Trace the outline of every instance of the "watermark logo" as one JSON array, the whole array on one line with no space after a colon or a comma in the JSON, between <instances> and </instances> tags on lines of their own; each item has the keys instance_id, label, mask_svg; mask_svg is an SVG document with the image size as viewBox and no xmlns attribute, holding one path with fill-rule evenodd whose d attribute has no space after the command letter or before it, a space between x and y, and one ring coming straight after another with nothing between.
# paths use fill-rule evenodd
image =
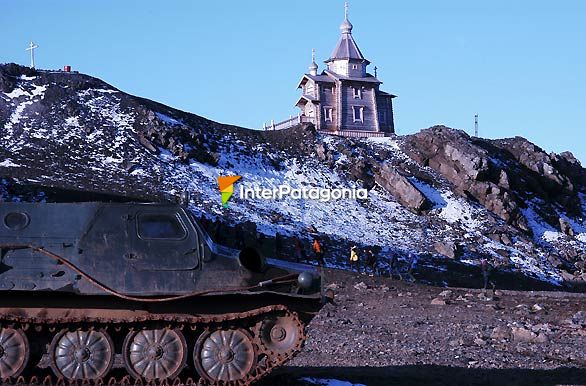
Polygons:
<instances>
[{"instance_id":1,"label":"watermark logo","mask_svg":"<svg viewBox=\"0 0 586 386\"><path fill-rule=\"evenodd\" d=\"M226 208L228 207L228 200L232 197L234 190L234 183L241 179L241 176L220 176L217 178L221 196L222 206Z\"/></svg>"},{"instance_id":2,"label":"watermark logo","mask_svg":"<svg viewBox=\"0 0 586 386\"><path fill-rule=\"evenodd\" d=\"M240 199L271 200L279 200L287 198L297 200L312 200L324 202L349 199L353 200L360 199L364 200L368 198L368 190L357 188L335 188L303 187L295 188L288 185L279 185L273 188L251 187L246 187L240 184L239 191Z\"/></svg>"}]
</instances>

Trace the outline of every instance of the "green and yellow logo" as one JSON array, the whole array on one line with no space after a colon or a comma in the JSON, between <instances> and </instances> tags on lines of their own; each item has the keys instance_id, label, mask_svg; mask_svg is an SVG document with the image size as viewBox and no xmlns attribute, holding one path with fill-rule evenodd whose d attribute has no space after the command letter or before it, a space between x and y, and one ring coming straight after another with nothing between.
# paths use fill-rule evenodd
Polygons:
<instances>
[{"instance_id":1,"label":"green and yellow logo","mask_svg":"<svg viewBox=\"0 0 586 386\"><path fill-rule=\"evenodd\" d=\"M218 180L219 187L221 194L221 199L223 207L228 208L228 201L233 194L234 190L234 183L241 179L241 176L220 176L216 179Z\"/></svg>"}]
</instances>

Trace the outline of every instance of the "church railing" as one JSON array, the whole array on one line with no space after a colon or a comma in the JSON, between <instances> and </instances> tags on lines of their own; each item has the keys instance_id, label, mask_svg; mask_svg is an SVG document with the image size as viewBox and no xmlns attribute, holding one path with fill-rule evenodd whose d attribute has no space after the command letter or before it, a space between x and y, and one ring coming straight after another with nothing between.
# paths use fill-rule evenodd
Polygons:
<instances>
[{"instance_id":1,"label":"church railing","mask_svg":"<svg viewBox=\"0 0 586 386\"><path fill-rule=\"evenodd\" d=\"M290 117L289 119L275 123L273 119L269 124L263 123L263 130L281 130L289 128L302 123L315 123L315 119L316 118L302 115L299 115L295 117Z\"/></svg>"}]
</instances>

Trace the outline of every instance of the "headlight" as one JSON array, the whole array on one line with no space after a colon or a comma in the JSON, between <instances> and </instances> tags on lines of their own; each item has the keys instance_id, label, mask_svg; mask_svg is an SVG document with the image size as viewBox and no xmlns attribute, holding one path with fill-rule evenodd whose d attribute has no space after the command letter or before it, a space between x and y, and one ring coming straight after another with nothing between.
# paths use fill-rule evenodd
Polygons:
<instances>
[{"instance_id":1,"label":"headlight","mask_svg":"<svg viewBox=\"0 0 586 386\"><path fill-rule=\"evenodd\" d=\"M314 283L314 277L312 273L308 272L303 272L299 274L298 279L298 284L300 288L307 290L311 289Z\"/></svg>"}]
</instances>

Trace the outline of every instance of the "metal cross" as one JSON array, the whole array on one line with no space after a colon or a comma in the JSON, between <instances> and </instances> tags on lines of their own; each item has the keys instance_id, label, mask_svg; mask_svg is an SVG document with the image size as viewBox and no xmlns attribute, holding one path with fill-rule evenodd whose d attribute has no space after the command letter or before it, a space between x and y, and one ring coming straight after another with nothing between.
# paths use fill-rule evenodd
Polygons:
<instances>
[{"instance_id":1,"label":"metal cross","mask_svg":"<svg viewBox=\"0 0 586 386\"><path fill-rule=\"evenodd\" d=\"M348 16L349 4L347 0L345 3L345 19L348 19Z\"/></svg>"},{"instance_id":2,"label":"metal cross","mask_svg":"<svg viewBox=\"0 0 586 386\"><path fill-rule=\"evenodd\" d=\"M375 79L377 77L377 73L378 67L376 66L374 67L374 71Z\"/></svg>"},{"instance_id":3,"label":"metal cross","mask_svg":"<svg viewBox=\"0 0 586 386\"><path fill-rule=\"evenodd\" d=\"M34 57L34 50L39 47L39 46L34 43L31 41L28 48L25 49L31 52L31 68L35 68Z\"/></svg>"},{"instance_id":4,"label":"metal cross","mask_svg":"<svg viewBox=\"0 0 586 386\"><path fill-rule=\"evenodd\" d=\"M315 49L312 49L312 63L316 62L315 61Z\"/></svg>"}]
</instances>

